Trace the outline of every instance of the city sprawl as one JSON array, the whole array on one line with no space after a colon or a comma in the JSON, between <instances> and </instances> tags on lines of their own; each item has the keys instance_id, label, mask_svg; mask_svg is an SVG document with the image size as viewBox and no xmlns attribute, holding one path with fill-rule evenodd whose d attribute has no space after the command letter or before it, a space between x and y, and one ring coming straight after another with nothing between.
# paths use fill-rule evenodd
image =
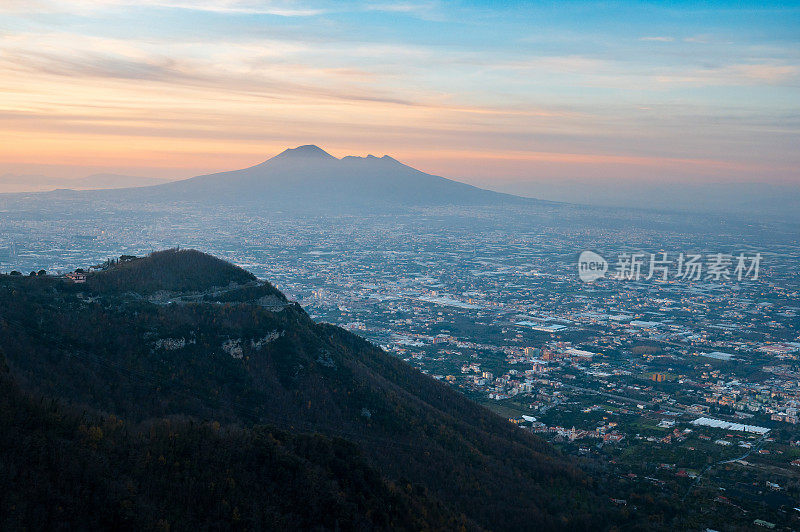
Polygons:
<instances>
[{"instance_id":1,"label":"city sprawl","mask_svg":"<svg viewBox=\"0 0 800 532\"><path fill-rule=\"evenodd\" d=\"M3 205L0 250L0 271L41 269L62 274L124 254L141 254L179 244L218 254L271 281L318 320L333 323L361 335L433 377L447 383L513 421L555 443L561 450L614 471L621 485L654 489L681 497L692 488L701 488L705 502L771 522L794 510L800 491L800 296L800 246L794 226L772 221L757 223L680 214L643 215L636 212L554 205L518 212L440 208L381 216L299 217L224 209L201 213L181 204L139 212L96 203L66 213L53 200L36 222L26 216L24 207ZM729 269L719 275L669 275L649 271L651 260L668 260L674 274L680 257L701 256L703 266L723 255ZM608 275L588 284L579 277L579 254L589 249L608 260ZM613 275L621 257L640 257L641 276ZM609 504L635 506L638 501L620 497Z\"/></svg>"}]
</instances>

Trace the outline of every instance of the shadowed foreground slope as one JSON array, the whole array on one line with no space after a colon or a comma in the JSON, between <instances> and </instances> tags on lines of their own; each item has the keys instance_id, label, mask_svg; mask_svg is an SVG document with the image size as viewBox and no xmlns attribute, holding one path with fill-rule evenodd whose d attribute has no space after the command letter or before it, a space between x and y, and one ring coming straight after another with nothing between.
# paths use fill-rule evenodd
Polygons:
<instances>
[{"instance_id":1,"label":"shadowed foreground slope","mask_svg":"<svg viewBox=\"0 0 800 532\"><path fill-rule=\"evenodd\" d=\"M67 464L73 452L107 464L121 451L119 469L101 467L63 497L83 500L82 484L129 475L135 493L151 492L150 482L181 486L182 478L196 490L192 498L214 498L220 482L246 483L246 500L237 510L237 518L253 526L265 517L248 498L260 493L292 527L314 524L324 528L432 528L464 526L500 530L604 527L613 519L592 479L568 464L545 443L356 336L335 326L314 323L298 305L291 303L270 284L258 281L242 270L195 251L170 251L109 266L106 271L90 274L86 285L53 278L0 276L0 341L12 378L25 393L61 399L72 405L48 410L36 402L15 400L35 416L49 416L62 440L79 442L62 447L50 436L38 438L44 448L59 447ZM271 480L248 476L253 453L269 464L283 456L295 468L278 482L289 494L285 500ZM325 504L345 516L333 523L311 508L294 508L291 493L321 489ZM226 503L204 503L191 510L195 523L233 511L229 496ZM152 506L153 517L186 515L189 502L169 499L166 506ZM145 479L136 475L144 456L159 462L165 444L173 453ZM111 416L124 420L122 432L92 432L90 426L105 427ZM58 408L86 408L85 418L71 419ZM339 471L336 459L353 465L357 481ZM218 445L232 449L219 455L200 452ZM11 477L4 478L4 491L15 484ZM27 424L33 434L44 421ZM132 504L152 504L147 497ZM23 454L20 460L41 460ZM199 467L207 476L192 473Z\"/></svg>"}]
</instances>

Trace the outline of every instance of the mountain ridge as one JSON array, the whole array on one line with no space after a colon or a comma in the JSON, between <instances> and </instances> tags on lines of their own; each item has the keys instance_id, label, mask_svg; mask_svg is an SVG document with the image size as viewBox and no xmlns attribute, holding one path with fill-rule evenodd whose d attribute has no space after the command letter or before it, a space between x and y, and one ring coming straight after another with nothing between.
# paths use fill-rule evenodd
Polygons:
<instances>
[{"instance_id":1,"label":"mountain ridge","mask_svg":"<svg viewBox=\"0 0 800 532\"><path fill-rule=\"evenodd\" d=\"M71 200L103 199L115 202L158 204L184 202L206 205L232 205L250 209L264 209L292 213L344 213L405 211L415 208L457 206L538 205L551 202L496 192L421 171L405 164L390 156L348 156L337 158L315 145L310 144L288 149L271 158L247 168L200 175L187 179L143 187L74 193L64 192L55 193Z\"/></svg>"},{"instance_id":2,"label":"mountain ridge","mask_svg":"<svg viewBox=\"0 0 800 532\"><path fill-rule=\"evenodd\" d=\"M249 168L194 177L187 180L150 187L168 196L200 199L213 197L216 201L233 200L242 201L241 194L247 193L250 201L296 208L308 207L324 210L348 208L377 208L449 205L516 204L536 201L483 189L423 172L387 156L379 158L374 156L336 158L313 144L287 150L276 156Z\"/></svg>"},{"instance_id":3,"label":"mountain ridge","mask_svg":"<svg viewBox=\"0 0 800 532\"><path fill-rule=\"evenodd\" d=\"M272 158L315 157L325 159L338 159L318 146L311 144L306 145L302 145L295 148L289 148ZM271 158L263 162L268 162Z\"/></svg>"}]
</instances>

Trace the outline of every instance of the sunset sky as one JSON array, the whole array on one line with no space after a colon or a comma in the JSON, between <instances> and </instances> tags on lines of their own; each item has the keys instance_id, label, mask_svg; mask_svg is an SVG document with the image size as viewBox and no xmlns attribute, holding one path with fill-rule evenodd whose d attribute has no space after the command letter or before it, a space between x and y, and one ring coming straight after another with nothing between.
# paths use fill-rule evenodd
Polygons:
<instances>
[{"instance_id":1,"label":"sunset sky","mask_svg":"<svg viewBox=\"0 0 800 532\"><path fill-rule=\"evenodd\" d=\"M475 181L578 178L681 182L694 181L800 182L800 8L797 3L733 2L432 2L283 2L220 0L0 0L0 172L76 177L99 171L174 178L253 165L291 146L314 143L337 155L388 154L428 172Z\"/></svg>"}]
</instances>

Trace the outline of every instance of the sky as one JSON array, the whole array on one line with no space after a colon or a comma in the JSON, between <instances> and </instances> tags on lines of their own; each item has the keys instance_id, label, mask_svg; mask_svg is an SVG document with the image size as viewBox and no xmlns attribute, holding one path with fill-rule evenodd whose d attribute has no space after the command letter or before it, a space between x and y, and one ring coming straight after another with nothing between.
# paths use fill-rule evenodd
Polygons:
<instances>
[{"instance_id":1,"label":"sky","mask_svg":"<svg viewBox=\"0 0 800 532\"><path fill-rule=\"evenodd\" d=\"M424 171L489 186L577 180L611 183L800 183L800 2L444 2L420 0L375 2L310 2L239 0L0 0L0 173L78 177L97 172L176 178L255 165L289 147L315 143L335 155L389 154Z\"/></svg>"}]
</instances>

